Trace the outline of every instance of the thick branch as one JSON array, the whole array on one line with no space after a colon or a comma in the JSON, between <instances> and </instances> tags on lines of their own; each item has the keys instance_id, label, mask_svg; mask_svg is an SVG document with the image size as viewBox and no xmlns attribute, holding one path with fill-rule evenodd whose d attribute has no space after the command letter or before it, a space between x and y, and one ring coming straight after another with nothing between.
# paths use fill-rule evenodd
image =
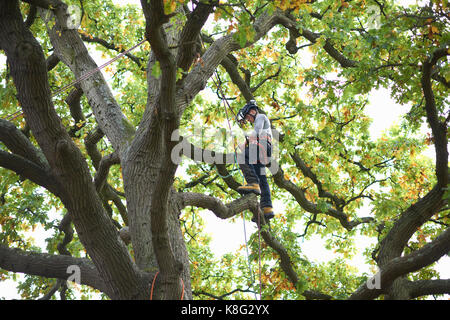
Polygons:
<instances>
[{"instance_id":1,"label":"thick branch","mask_svg":"<svg viewBox=\"0 0 450 320\"><path fill-rule=\"evenodd\" d=\"M406 285L408 289L410 298L413 299L422 296L431 295L450 294L450 279L438 279L436 280L420 280L408 282Z\"/></svg>"},{"instance_id":2,"label":"thick branch","mask_svg":"<svg viewBox=\"0 0 450 320\"><path fill-rule=\"evenodd\" d=\"M13 171L23 179L28 179L33 182L45 188L60 198L64 190L58 182L50 172L45 170L41 167L33 162L22 157L23 156L16 155L0 150L0 166Z\"/></svg>"},{"instance_id":3,"label":"thick branch","mask_svg":"<svg viewBox=\"0 0 450 320\"><path fill-rule=\"evenodd\" d=\"M203 55L202 58L203 64L197 64L187 76L186 75L184 90L182 93L185 105L187 105L195 96L199 92L205 87L207 81L213 74L217 67L230 52L241 49L241 45L236 40L235 34L233 33L225 36L213 42ZM255 35L251 41L249 39L244 45L244 47L248 47L259 40L273 28L277 24L282 13L280 10L276 10L273 14L263 13L258 17L253 25L255 31Z\"/></svg>"},{"instance_id":4,"label":"thick branch","mask_svg":"<svg viewBox=\"0 0 450 320\"><path fill-rule=\"evenodd\" d=\"M183 206L192 206L199 207L210 210L218 217L222 219L227 219L232 217L243 211L248 210L253 210L258 207L258 203L256 195L251 194L235 200L227 204L224 204L218 199L208 195L197 193L187 192L179 193L179 195L182 199Z\"/></svg>"},{"instance_id":5,"label":"thick branch","mask_svg":"<svg viewBox=\"0 0 450 320\"><path fill-rule=\"evenodd\" d=\"M101 72L95 72L89 77L79 83L91 106L97 122L112 144L115 150L122 151L133 135L135 130L123 114ZM65 5L61 5L56 9L54 14L50 11L45 11L41 9L42 16L49 12L48 16L49 20L45 21L47 25L49 36L58 58L70 68L77 79L89 72L96 69L97 65L88 52L80 36L76 30L68 29L66 25L66 18ZM50 29L50 20L57 19L55 25Z\"/></svg>"},{"instance_id":6,"label":"thick branch","mask_svg":"<svg viewBox=\"0 0 450 320\"><path fill-rule=\"evenodd\" d=\"M441 208L444 203L442 199L443 191L437 184L433 189L402 213L400 217L380 244L379 254L376 261L382 266L387 263L392 259L400 256L409 240L419 227L427 221Z\"/></svg>"},{"instance_id":7,"label":"thick branch","mask_svg":"<svg viewBox=\"0 0 450 320\"><path fill-rule=\"evenodd\" d=\"M199 35L201 30L203 26L206 22L209 16L212 12L214 7L210 4L203 2L199 2L197 6L194 11L189 14L188 19L181 33L179 41L179 45L178 54L176 59L178 67L183 69L183 70L187 71L191 65L196 54L197 39L199 41Z\"/></svg>"},{"instance_id":8,"label":"thick branch","mask_svg":"<svg viewBox=\"0 0 450 320\"><path fill-rule=\"evenodd\" d=\"M151 132L150 128L143 128L147 133L144 142L140 144L139 149L148 143L155 145L162 142L162 164L156 182L157 186L152 193L150 207L152 240L155 254L164 283L162 299L174 299L179 297L182 290L179 279L184 266L176 258L170 244L167 214L168 214L168 202L169 192L172 187L177 165L170 160L172 149L175 145L170 136L179 126L179 119L175 104L176 66L175 58L170 51L166 40L167 36L162 25L169 21L169 17L164 12L164 5L162 0L140 0L146 20L146 36L152 48L153 53L160 64L161 72L161 83L155 110L150 119L151 126L159 129L161 133ZM148 104L146 112L150 110Z\"/></svg>"},{"instance_id":9,"label":"thick branch","mask_svg":"<svg viewBox=\"0 0 450 320\"><path fill-rule=\"evenodd\" d=\"M40 150L38 150L24 134L12 123L3 119L0 119L0 141L4 143L7 148L14 153L34 163L39 166L44 170L48 170L49 165L45 157Z\"/></svg>"},{"instance_id":10,"label":"thick branch","mask_svg":"<svg viewBox=\"0 0 450 320\"><path fill-rule=\"evenodd\" d=\"M230 54L222 60L221 65L225 68L231 79L233 83L237 85L240 91L246 100L247 101L253 100L255 99L252 92L251 88L249 87L247 83L241 76L237 68L237 62L231 54Z\"/></svg>"},{"instance_id":11,"label":"thick branch","mask_svg":"<svg viewBox=\"0 0 450 320\"><path fill-rule=\"evenodd\" d=\"M431 83L431 78L433 66L436 64L439 59L449 54L448 48L444 47L434 51L432 55L428 60L424 62L422 70L422 76L421 80L422 88L425 100L425 108L427 116L427 120L431 128L434 137L436 156L436 176L438 181L438 185L446 188L448 180L448 167L447 132L446 123L441 123L439 119Z\"/></svg>"},{"instance_id":12,"label":"thick branch","mask_svg":"<svg viewBox=\"0 0 450 320\"><path fill-rule=\"evenodd\" d=\"M380 289L375 288L371 289L367 288L367 283L364 284L348 299L355 300L361 299L366 300L375 298L387 290L396 279L401 276L416 271L433 263L450 251L450 229L447 229L433 241L420 249L406 256L394 258L388 262L381 268L379 277L381 285Z\"/></svg>"},{"instance_id":13,"label":"thick branch","mask_svg":"<svg viewBox=\"0 0 450 320\"><path fill-rule=\"evenodd\" d=\"M80 267L81 275L81 284L87 285L106 293L109 294L107 287L93 264L90 260L83 258L76 258L66 255L54 255L42 253L27 252L19 249L9 248L0 244L0 268L9 271L23 273L50 278L55 278L67 280L71 273L68 273L69 266L76 266Z\"/></svg>"}]
</instances>

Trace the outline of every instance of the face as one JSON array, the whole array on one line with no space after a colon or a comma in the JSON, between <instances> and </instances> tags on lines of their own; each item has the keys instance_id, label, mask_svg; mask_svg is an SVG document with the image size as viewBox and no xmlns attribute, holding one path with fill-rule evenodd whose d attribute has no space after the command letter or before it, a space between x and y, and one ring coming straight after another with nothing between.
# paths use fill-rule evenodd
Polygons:
<instances>
[{"instance_id":1,"label":"face","mask_svg":"<svg viewBox=\"0 0 450 320\"><path fill-rule=\"evenodd\" d=\"M251 122L249 123L254 123L255 118L249 115L250 114L254 116L255 116L257 112L256 111L255 109L251 109L245 117L245 120Z\"/></svg>"}]
</instances>

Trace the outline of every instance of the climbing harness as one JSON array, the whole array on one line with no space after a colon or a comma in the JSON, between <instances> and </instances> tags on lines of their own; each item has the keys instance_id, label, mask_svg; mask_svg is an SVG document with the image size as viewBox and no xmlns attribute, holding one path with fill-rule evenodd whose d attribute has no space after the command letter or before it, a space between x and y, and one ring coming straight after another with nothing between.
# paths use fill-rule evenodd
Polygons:
<instances>
[{"instance_id":1,"label":"climbing harness","mask_svg":"<svg viewBox=\"0 0 450 320\"><path fill-rule=\"evenodd\" d=\"M84 74L77 79L71 83L59 89L51 94L51 97L54 97L65 91L73 86L74 86L82 81L87 79L99 71L132 51L147 41L146 37L145 39L141 41L132 47L122 52L113 58L101 65L95 68ZM17 118L22 115L23 115L23 111L18 111L2 119L6 120L11 121Z\"/></svg>"},{"instance_id":2,"label":"climbing harness","mask_svg":"<svg viewBox=\"0 0 450 320\"><path fill-rule=\"evenodd\" d=\"M153 295L154 287L156 280L157 277L159 273L159 271L157 271L153 279L151 289L150 296L150 300L153 300ZM181 279L182 287L182 293L180 299L181 300L183 300L184 296L185 287L184 282L182 278L179 279Z\"/></svg>"},{"instance_id":3,"label":"climbing harness","mask_svg":"<svg viewBox=\"0 0 450 320\"><path fill-rule=\"evenodd\" d=\"M253 142L249 142L249 144L252 144L256 145L259 149L261 155L262 153L264 160L265 161L261 163L265 165L267 167L270 161L269 160L270 156L268 156L267 150L260 142L261 140L265 140L268 142L266 143L271 143L269 139L259 138L257 138L257 140Z\"/></svg>"},{"instance_id":4,"label":"climbing harness","mask_svg":"<svg viewBox=\"0 0 450 320\"><path fill-rule=\"evenodd\" d=\"M235 116L236 121L240 125L246 122L245 118L247 115L252 117L254 121L257 117L249 112L253 109L259 111L255 100L250 100L245 106L241 108ZM266 147L269 142L271 145L271 140L270 136L262 137L257 136L255 141L249 141L248 137L246 137L246 147L250 144L254 144L258 146L260 153L264 159L264 164L266 167L269 163L268 158L268 154L266 148L260 143L262 140L266 140Z\"/></svg>"}]
</instances>

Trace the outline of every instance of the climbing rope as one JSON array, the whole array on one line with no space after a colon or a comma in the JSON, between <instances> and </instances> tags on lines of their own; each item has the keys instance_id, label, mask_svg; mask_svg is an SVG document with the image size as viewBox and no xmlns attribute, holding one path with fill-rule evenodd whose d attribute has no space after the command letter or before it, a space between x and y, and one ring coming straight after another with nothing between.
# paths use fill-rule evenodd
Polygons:
<instances>
[{"instance_id":1,"label":"climbing rope","mask_svg":"<svg viewBox=\"0 0 450 320\"><path fill-rule=\"evenodd\" d=\"M236 149L237 151L236 143L232 131L229 116L227 110L227 106L232 113L236 116L228 102L225 97L224 93L222 89L221 83L216 71L215 70L214 75L217 79L217 84L213 77L214 83L220 91L221 98L223 102L227 121L230 134L233 139L234 147L234 162L233 166L237 165L237 154ZM258 210L257 217L258 215L258 250L259 272L259 285L260 301L262 298L262 277L261 272L262 268L261 267L261 246L260 215ZM244 238L246 246L246 251L248 264L252 282L254 281L253 274L250 261L248 249L248 245L246 231L245 218L243 213L242 215L243 222L244 228ZM245 178L240 171L240 174L245 182ZM255 294L255 300L256 298L256 292Z\"/></svg>"},{"instance_id":2,"label":"climbing rope","mask_svg":"<svg viewBox=\"0 0 450 320\"><path fill-rule=\"evenodd\" d=\"M71 83L58 90L52 94L52 98L53 97L73 86L82 81L85 80L90 77L94 74L112 63L116 61L125 55L129 53L147 41L147 39L144 39L137 44L130 48L124 51L110 60L98 67L93 69Z\"/></svg>"},{"instance_id":3,"label":"climbing rope","mask_svg":"<svg viewBox=\"0 0 450 320\"><path fill-rule=\"evenodd\" d=\"M74 81L67 85L59 89L51 94L51 97L54 97L65 91L73 86L74 86L82 81L87 79L107 66L116 61L125 55L129 53L147 41L147 39L144 39L132 47L122 52L113 58L101 65L95 68L84 74ZM6 120L11 121L24 114L22 111L18 111L2 119Z\"/></svg>"},{"instance_id":4,"label":"climbing rope","mask_svg":"<svg viewBox=\"0 0 450 320\"><path fill-rule=\"evenodd\" d=\"M251 264L248 247L247 243L248 243L247 239L246 224L244 215L242 212L242 217L244 233L244 238L246 246L245 247L246 251L247 261L249 269L250 275L250 279L252 284L255 282L253 272L251 265ZM257 300L257 297L255 292L255 300Z\"/></svg>"}]
</instances>

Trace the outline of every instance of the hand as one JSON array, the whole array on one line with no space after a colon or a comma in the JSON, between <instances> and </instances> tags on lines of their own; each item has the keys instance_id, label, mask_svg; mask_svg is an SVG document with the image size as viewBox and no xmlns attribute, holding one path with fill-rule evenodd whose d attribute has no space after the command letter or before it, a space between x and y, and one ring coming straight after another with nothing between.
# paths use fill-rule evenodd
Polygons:
<instances>
[{"instance_id":1,"label":"hand","mask_svg":"<svg viewBox=\"0 0 450 320\"><path fill-rule=\"evenodd\" d=\"M251 137L248 137L250 145L251 144L256 144L257 142L257 138L254 136L249 136Z\"/></svg>"}]
</instances>

